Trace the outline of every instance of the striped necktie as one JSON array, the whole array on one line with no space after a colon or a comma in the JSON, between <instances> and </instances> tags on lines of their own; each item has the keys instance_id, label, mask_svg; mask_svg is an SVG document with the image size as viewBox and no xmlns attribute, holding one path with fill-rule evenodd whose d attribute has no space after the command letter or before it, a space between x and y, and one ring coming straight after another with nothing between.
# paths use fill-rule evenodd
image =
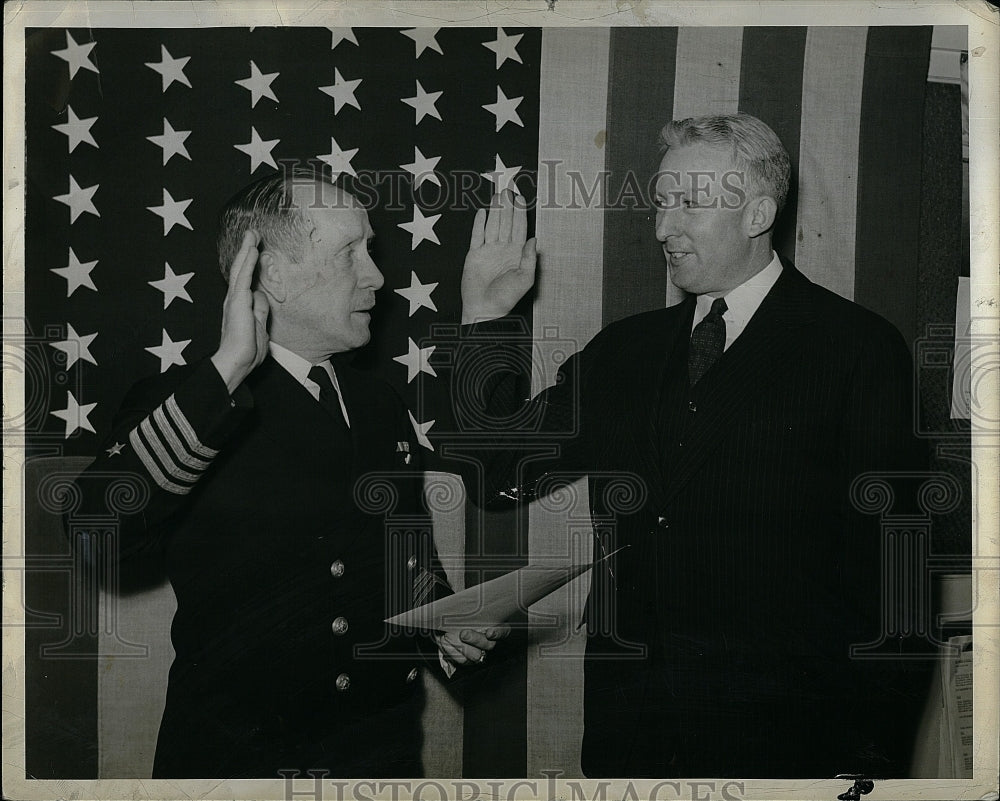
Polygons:
<instances>
[{"instance_id":1,"label":"striped necktie","mask_svg":"<svg viewBox=\"0 0 1000 801\"><path fill-rule=\"evenodd\" d=\"M689 382L692 388L712 366L723 353L726 339L726 330L723 315L728 308L724 298L717 298L712 304L710 311L705 317L693 330L691 335L688 360Z\"/></svg>"}]
</instances>

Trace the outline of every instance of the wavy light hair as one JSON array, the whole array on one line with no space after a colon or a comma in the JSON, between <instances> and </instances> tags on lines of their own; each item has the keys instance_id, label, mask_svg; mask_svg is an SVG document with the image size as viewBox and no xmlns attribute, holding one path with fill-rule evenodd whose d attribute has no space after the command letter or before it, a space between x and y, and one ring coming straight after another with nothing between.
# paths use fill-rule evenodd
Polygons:
<instances>
[{"instance_id":1,"label":"wavy light hair","mask_svg":"<svg viewBox=\"0 0 1000 801\"><path fill-rule=\"evenodd\" d=\"M788 195L791 173L790 157L773 129L757 118L745 113L727 115L713 115L687 118L670 122L661 129L659 136L661 155L672 148L698 143L730 149L734 165L745 173L748 186L758 193L770 196L776 201L779 215L783 209Z\"/></svg>"}]
</instances>

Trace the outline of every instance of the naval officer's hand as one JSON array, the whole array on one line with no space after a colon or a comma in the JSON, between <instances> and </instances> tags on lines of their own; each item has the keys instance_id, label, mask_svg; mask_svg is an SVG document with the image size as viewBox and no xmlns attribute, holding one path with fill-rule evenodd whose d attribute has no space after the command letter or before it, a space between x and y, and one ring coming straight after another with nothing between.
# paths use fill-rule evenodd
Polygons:
<instances>
[{"instance_id":1,"label":"naval officer's hand","mask_svg":"<svg viewBox=\"0 0 1000 801\"><path fill-rule=\"evenodd\" d=\"M258 258L259 237L256 231L248 230L230 268L228 287L223 307L222 328L219 347L211 359L231 394L242 382L264 359L268 352L267 323L270 309L267 297L261 290L251 291Z\"/></svg>"},{"instance_id":2,"label":"naval officer's hand","mask_svg":"<svg viewBox=\"0 0 1000 801\"><path fill-rule=\"evenodd\" d=\"M482 663L486 661L488 653L494 649L498 641L509 636L511 629L509 625L502 624L481 629L467 628L456 631L438 632L433 637L442 655L452 664L460 666Z\"/></svg>"}]
</instances>

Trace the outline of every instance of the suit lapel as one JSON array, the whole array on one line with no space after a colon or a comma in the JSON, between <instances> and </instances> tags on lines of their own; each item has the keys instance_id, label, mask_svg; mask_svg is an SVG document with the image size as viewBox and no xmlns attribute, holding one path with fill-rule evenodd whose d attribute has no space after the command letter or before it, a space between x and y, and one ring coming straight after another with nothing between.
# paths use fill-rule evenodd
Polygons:
<instances>
[{"instance_id":1,"label":"suit lapel","mask_svg":"<svg viewBox=\"0 0 1000 801\"><path fill-rule=\"evenodd\" d=\"M733 428L762 392L773 386L774 377L787 368L791 357L802 345L797 330L813 321L815 317L809 298L810 283L790 264L784 263L782 274L739 337L712 369L710 382L706 384L699 402L699 411L692 421L685 439L685 445L669 473L664 500L668 502L679 493L703 463L731 434Z\"/></svg>"},{"instance_id":2,"label":"suit lapel","mask_svg":"<svg viewBox=\"0 0 1000 801\"><path fill-rule=\"evenodd\" d=\"M352 472L356 478L376 469L385 469L385 457L379 451L378 444L387 439L385 432L386 420L382 405L365 390L358 374L345 360L337 360L335 366L338 382L350 420L350 435L352 446Z\"/></svg>"},{"instance_id":3,"label":"suit lapel","mask_svg":"<svg viewBox=\"0 0 1000 801\"><path fill-rule=\"evenodd\" d=\"M259 418L267 423L262 433L282 444L314 443L324 427L333 425L329 415L310 394L307 389L269 356L251 375L249 380L253 395L255 409Z\"/></svg>"},{"instance_id":4,"label":"suit lapel","mask_svg":"<svg viewBox=\"0 0 1000 801\"><path fill-rule=\"evenodd\" d=\"M310 448L323 448L324 444L334 442L337 436L337 424L302 384L297 381L273 359L269 358L252 375L254 402L260 414L267 416L269 434L280 439L294 438L308 444ZM380 463L378 449L371 446L384 438L385 421L380 413L382 407L365 389L356 371L342 359L335 362L336 379L349 415L352 472L356 476L385 465L385 458Z\"/></svg>"},{"instance_id":5,"label":"suit lapel","mask_svg":"<svg viewBox=\"0 0 1000 801\"><path fill-rule=\"evenodd\" d=\"M690 297L680 305L664 310L663 314L654 318L656 323L649 332L642 337L643 341L635 357L631 358L628 365L630 373L626 380L613 384L613 391L624 392L623 402L625 411L621 446L627 457L624 463L633 463L636 474L647 480L647 489L650 494L649 502L655 507L661 506L664 499L660 448L659 417L670 354L683 330L689 330L695 307L695 297ZM615 418L609 417L609 423Z\"/></svg>"}]
</instances>

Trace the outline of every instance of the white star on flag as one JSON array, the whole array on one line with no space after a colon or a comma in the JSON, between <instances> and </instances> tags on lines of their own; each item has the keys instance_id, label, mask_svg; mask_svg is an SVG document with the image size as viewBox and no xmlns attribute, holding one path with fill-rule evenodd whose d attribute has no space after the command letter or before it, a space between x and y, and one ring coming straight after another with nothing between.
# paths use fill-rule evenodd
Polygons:
<instances>
[{"instance_id":1,"label":"white star on flag","mask_svg":"<svg viewBox=\"0 0 1000 801\"><path fill-rule=\"evenodd\" d=\"M418 28L403 30L399 32L415 41L415 57L419 58L425 49L429 48L440 54L444 54L435 37L440 28Z\"/></svg>"},{"instance_id":2,"label":"white star on flag","mask_svg":"<svg viewBox=\"0 0 1000 801\"><path fill-rule=\"evenodd\" d=\"M497 28L497 39L490 42L482 42L483 46L495 52L496 56L496 68L499 69L508 58L519 63L524 63L517 52L516 48L523 34L517 34L509 37L502 28Z\"/></svg>"},{"instance_id":3,"label":"white star on flag","mask_svg":"<svg viewBox=\"0 0 1000 801\"><path fill-rule=\"evenodd\" d=\"M251 73L248 78L235 81L235 83L251 92L251 104L253 108L262 97L266 97L278 103L278 99L273 92L270 86L274 79L281 74L277 72L268 74L261 73L254 61L250 60L250 67Z\"/></svg>"},{"instance_id":4,"label":"white star on flag","mask_svg":"<svg viewBox=\"0 0 1000 801\"><path fill-rule=\"evenodd\" d=\"M409 98L402 98L401 101L415 109L415 123L419 123L425 116L429 115L440 120L442 119L435 106L436 103L443 93L442 91L433 92L429 93L424 90L419 80L416 80L416 96Z\"/></svg>"},{"instance_id":5,"label":"white star on flag","mask_svg":"<svg viewBox=\"0 0 1000 801\"><path fill-rule=\"evenodd\" d=\"M337 143L334 137L331 137L331 153L317 156L317 158L330 166L332 173L332 180L336 181L337 177L342 173L353 175L357 174L351 165L351 161L358 151L358 148L344 150Z\"/></svg>"},{"instance_id":6,"label":"white star on flag","mask_svg":"<svg viewBox=\"0 0 1000 801\"><path fill-rule=\"evenodd\" d=\"M437 420L430 420L424 423L418 423L411 412L408 411L408 415L419 445L434 452L434 448L429 439L428 433Z\"/></svg>"},{"instance_id":7,"label":"white star on flag","mask_svg":"<svg viewBox=\"0 0 1000 801\"><path fill-rule=\"evenodd\" d=\"M164 278L147 283L163 293L164 309L168 308L171 302L176 298L193 302L185 287L187 283L195 273L191 272L184 274L175 274L169 264L165 262Z\"/></svg>"},{"instance_id":8,"label":"white star on flag","mask_svg":"<svg viewBox=\"0 0 1000 801\"><path fill-rule=\"evenodd\" d=\"M411 317L419 308L424 307L436 312L438 311L431 297L431 292L437 287L439 283L422 284L415 272L411 270L411 282L409 287L396 289L394 291L409 301L409 312L407 316Z\"/></svg>"},{"instance_id":9,"label":"white star on flag","mask_svg":"<svg viewBox=\"0 0 1000 801\"><path fill-rule=\"evenodd\" d=\"M87 188L81 188L72 176L69 176L69 190L67 194L56 196L52 199L68 205L70 209L70 223L75 222L78 217L84 213L90 213L98 217L101 217L93 202L94 195L99 187L99 183Z\"/></svg>"},{"instance_id":10,"label":"white star on flag","mask_svg":"<svg viewBox=\"0 0 1000 801\"><path fill-rule=\"evenodd\" d=\"M417 189L425 180L441 186L440 178L435 174L434 170L441 157L425 157L418 147L414 147L414 161L408 164L401 165L401 167L413 175L414 179L414 189Z\"/></svg>"},{"instance_id":11,"label":"white star on flag","mask_svg":"<svg viewBox=\"0 0 1000 801\"><path fill-rule=\"evenodd\" d=\"M86 143L98 148L99 146L91 134L90 129L98 118L94 117L88 118L78 118L70 106L67 106L68 122L53 125L52 128L68 137L69 153L73 152L77 145Z\"/></svg>"},{"instance_id":12,"label":"white star on flag","mask_svg":"<svg viewBox=\"0 0 1000 801\"><path fill-rule=\"evenodd\" d=\"M67 62L69 66L69 78L73 78L79 69L85 69L98 73L100 72L90 59L89 52L95 47L96 42L77 44L68 31L66 31L67 48L60 50L52 51L52 54Z\"/></svg>"},{"instance_id":13,"label":"white star on flag","mask_svg":"<svg viewBox=\"0 0 1000 801\"><path fill-rule=\"evenodd\" d=\"M191 340L172 341L164 328L162 331L162 340L160 346L153 346L147 347L144 349L160 359L160 369L161 373L165 372L170 366L175 365L184 366L186 363L182 355L184 348L189 344Z\"/></svg>"},{"instance_id":14,"label":"white star on flag","mask_svg":"<svg viewBox=\"0 0 1000 801\"><path fill-rule=\"evenodd\" d=\"M191 89L190 83L183 71L190 57L173 58L165 46L161 44L161 60L157 62L145 62L145 65L161 75L163 93L175 80Z\"/></svg>"},{"instance_id":15,"label":"white star on flag","mask_svg":"<svg viewBox=\"0 0 1000 801\"><path fill-rule=\"evenodd\" d=\"M433 227L441 216L440 214L424 217L419 208L415 206L413 220L408 223L399 223L398 226L411 234L411 250L414 250L422 241L427 240L437 244L441 244L434 232Z\"/></svg>"},{"instance_id":16,"label":"white star on flag","mask_svg":"<svg viewBox=\"0 0 1000 801\"><path fill-rule=\"evenodd\" d=\"M491 172L482 173L481 175L494 183L494 192L498 193L508 188L516 194L520 195L521 193L514 180L516 176L523 167L518 166L506 167L498 153L495 158L495 169Z\"/></svg>"},{"instance_id":17,"label":"white star on flag","mask_svg":"<svg viewBox=\"0 0 1000 801\"><path fill-rule=\"evenodd\" d=\"M90 274L94 267L98 264L97 260L84 263L79 261L72 248L69 248L69 261L67 267L59 268L52 268L51 271L67 280L67 299L81 286L97 291Z\"/></svg>"},{"instance_id":18,"label":"white star on flag","mask_svg":"<svg viewBox=\"0 0 1000 801\"><path fill-rule=\"evenodd\" d=\"M175 201L164 187L163 192L163 204L159 206L147 207L147 209L163 219L164 235L168 234L174 225L180 225L192 231L193 227L186 217L185 211L192 201L192 199L181 200Z\"/></svg>"},{"instance_id":19,"label":"white star on flag","mask_svg":"<svg viewBox=\"0 0 1000 801\"><path fill-rule=\"evenodd\" d=\"M435 345L420 349L412 339L408 337L408 350L406 354L392 358L407 367L407 381L408 385L419 373L426 373L436 378L436 373L429 363L429 359L435 349Z\"/></svg>"},{"instance_id":20,"label":"white star on flag","mask_svg":"<svg viewBox=\"0 0 1000 801\"><path fill-rule=\"evenodd\" d=\"M523 127L523 123L518 115L516 109L524 97L510 98L506 97L499 85L497 88L497 102L490 104L484 104L482 107L496 116L496 130L498 133L506 123L511 122Z\"/></svg>"},{"instance_id":21,"label":"white star on flag","mask_svg":"<svg viewBox=\"0 0 1000 801\"><path fill-rule=\"evenodd\" d=\"M67 391L67 405L65 409L50 412L50 414L64 420L66 425L64 438L67 438L78 429L84 430L96 433L88 418L98 403L82 404L78 403L72 392Z\"/></svg>"},{"instance_id":22,"label":"white star on flag","mask_svg":"<svg viewBox=\"0 0 1000 801\"><path fill-rule=\"evenodd\" d=\"M274 147L279 143L281 139L269 140L262 140L254 126L252 126L250 143L234 145L236 149L248 155L251 161L251 175L262 164L266 164L272 168L277 169L277 165L271 153Z\"/></svg>"},{"instance_id":23,"label":"white star on flag","mask_svg":"<svg viewBox=\"0 0 1000 801\"><path fill-rule=\"evenodd\" d=\"M320 90L330 96L334 101L334 113L337 114L344 105L350 105L361 111L361 106L356 98L355 93L363 79L345 80L339 71L339 69L335 68L335 79L334 84L330 86L320 87Z\"/></svg>"},{"instance_id":24,"label":"white star on flag","mask_svg":"<svg viewBox=\"0 0 1000 801\"><path fill-rule=\"evenodd\" d=\"M352 27L329 27L332 34L332 38L331 49L336 49L339 44L343 41L347 41L358 47L358 43Z\"/></svg>"},{"instance_id":25,"label":"white star on flag","mask_svg":"<svg viewBox=\"0 0 1000 801\"><path fill-rule=\"evenodd\" d=\"M62 352L66 355L66 369L71 368L79 359L97 365L98 363L89 350L90 346L98 334L82 335L78 334L71 324L67 323L67 334L66 339L56 342L48 343L53 347Z\"/></svg>"},{"instance_id":26,"label":"white star on flag","mask_svg":"<svg viewBox=\"0 0 1000 801\"><path fill-rule=\"evenodd\" d=\"M192 131L176 131L164 116L163 121L163 133L159 135L147 136L147 140L152 142L163 150L163 166L175 155L179 155L188 160L192 160L184 143Z\"/></svg>"}]
</instances>

